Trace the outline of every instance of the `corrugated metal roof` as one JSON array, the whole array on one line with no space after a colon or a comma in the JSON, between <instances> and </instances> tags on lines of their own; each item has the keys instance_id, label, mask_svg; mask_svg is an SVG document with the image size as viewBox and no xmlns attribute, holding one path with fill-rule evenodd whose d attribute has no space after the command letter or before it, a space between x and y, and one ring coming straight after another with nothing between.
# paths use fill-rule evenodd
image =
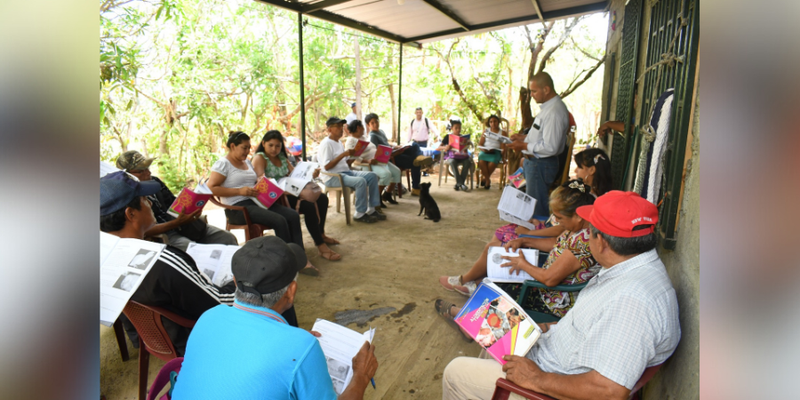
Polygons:
<instances>
[{"instance_id":1,"label":"corrugated metal roof","mask_svg":"<svg viewBox=\"0 0 800 400\"><path fill-rule=\"evenodd\" d=\"M545 20L558 19L606 10L608 0L299 0L258 0L266 3L362 31L397 42L417 45L421 43L523 25L541 21L539 12Z\"/></svg>"}]
</instances>

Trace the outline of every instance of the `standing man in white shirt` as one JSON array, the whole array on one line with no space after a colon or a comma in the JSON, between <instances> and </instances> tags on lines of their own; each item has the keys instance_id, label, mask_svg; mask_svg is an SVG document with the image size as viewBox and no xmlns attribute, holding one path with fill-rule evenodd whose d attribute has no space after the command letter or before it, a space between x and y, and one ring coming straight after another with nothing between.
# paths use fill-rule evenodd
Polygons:
<instances>
[{"instance_id":1,"label":"standing man in white shirt","mask_svg":"<svg viewBox=\"0 0 800 400\"><path fill-rule=\"evenodd\" d=\"M346 116L345 119L345 124L343 127L345 133L349 135L350 133L348 127L349 123L356 119L359 119L357 113L357 105L354 101L351 104L351 113ZM366 131L366 126L365 129Z\"/></svg>"},{"instance_id":2,"label":"standing man in white shirt","mask_svg":"<svg viewBox=\"0 0 800 400\"><path fill-rule=\"evenodd\" d=\"M567 133L569 126L569 113L566 106L554 89L552 78L545 72L540 72L533 77L530 83L531 95L536 102L541 105L540 112L535 118L527 135L517 134L511 137L513 141L508 147L517 150L521 150L524 157L523 169L526 181L526 193L537 200L533 215L542 218L548 218L550 214L549 207L549 188L556 178L559 166L558 155L564 151Z\"/></svg>"},{"instance_id":3,"label":"standing man in white shirt","mask_svg":"<svg viewBox=\"0 0 800 400\"><path fill-rule=\"evenodd\" d=\"M317 149L317 161L324 171L341 174L343 182L339 182L336 177L330 177L324 184L328 187L341 187L342 183L346 187L355 189L356 209L354 220L360 222L373 223L379 220L386 220L386 216L376 210L380 203L380 195L377 175L371 172L351 170L347 158L354 154L354 150L345 150L343 145L339 141L343 134L343 127L345 120L335 117L331 117L326 121L328 136L321 141Z\"/></svg>"},{"instance_id":4,"label":"standing man in white shirt","mask_svg":"<svg viewBox=\"0 0 800 400\"><path fill-rule=\"evenodd\" d=\"M423 117L423 111L421 107L417 107L415 111L416 118L411 122L407 137L407 142L414 141L421 147L427 147L430 130L430 122L427 117Z\"/></svg>"}]
</instances>

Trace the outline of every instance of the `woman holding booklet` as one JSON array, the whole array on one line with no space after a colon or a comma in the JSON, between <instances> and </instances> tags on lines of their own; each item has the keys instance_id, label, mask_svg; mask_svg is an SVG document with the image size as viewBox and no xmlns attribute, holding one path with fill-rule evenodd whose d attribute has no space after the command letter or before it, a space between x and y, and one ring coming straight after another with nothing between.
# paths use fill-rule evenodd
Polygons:
<instances>
[{"instance_id":1,"label":"woman holding booklet","mask_svg":"<svg viewBox=\"0 0 800 400\"><path fill-rule=\"evenodd\" d=\"M388 150L388 156L382 159L385 161L379 161L380 156L378 153L379 148L375 144L370 142L365 149L357 159L364 163L367 163L370 167L362 166L362 170L370 171L376 174L379 178L378 184L380 193L393 193L396 184L401 182L401 173L400 169L389 161L391 154L392 148L388 146L382 146L384 150ZM369 141L369 138L364 138L365 131L361 121L356 119L352 121L348 124L348 129L353 140L358 140ZM385 200L392 204L399 204L390 196L382 195L381 200ZM350 146L345 145L345 149L348 150ZM380 206L385 209L385 203Z\"/></svg>"},{"instance_id":2,"label":"woman holding booklet","mask_svg":"<svg viewBox=\"0 0 800 400\"><path fill-rule=\"evenodd\" d=\"M325 193L320 194L315 203L304 201L296 196L286 192L286 197L291 207L299 211L304 217L307 230L312 237L321 257L331 261L341 261L341 255L333 251L328 245L340 244L337 240L326 236L324 232L329 200ZM289 176L295 168L288 161L283 137L278 130L269 130L263 137L252 159L252 164L259 179L263 176L277 180ZM318 167L313 174L313 179L319 175L320 171Z\"/></svg>"},{"instance_id":3,"label":"woman holding booklet","mask_svg":"<svg viewBox=\"0 0 800 400\"><path fill-rule=\"evenodd\" d=\"M207 185L213 194L220 197L221 202L227 205L241 206L246 208L253 222L265 225L274 230L276 236L288 243L295 243L302 247L303 245L299 214L294 210L275 202L267 209L257 204L254 198L260 194L255 188L258 176L248 158L251 146L249 136L242 131L230 131L227 142L228 154L213 164ZM245 224L244 216L241 211L225 209L228 220L233 224ZM313 267L309 262L308 266Z\"/></svg>"},{"instance_id":4,"label":"woman holding booklet","mask_svg":"<svg viewBox=\"0 0 800 400\"><path fill-rule=\"evenodd\" d=\"M506 251L516 252L519 248L533 248L550 253L542 267L535 266L536 260L527 260L522 253L515 257L503 256L504 262L500 267L509 267L511 273L520 270L528 273L536 280L548 286L555 286L559 284L577 284L588 281L599 271L600 267L592 257L589 248L589 223L576 214L575 210L580 206L593 204L595 198L591 193L591 188L578 179L569 181L555 190L550 197L550 207L556 219L565 230L558 237L540 238L517 238L505 244ZM545 289L532 290L521 306L562 318L574 303L577 294ZM454 290L469 297L475 290L479 281L487 275L487 256L490 247L503 245L496 237L487 245L479 259L466 274L460 276L440 277L439 282L447 290ZM436 308L443 316L452 317L456 315L459 307L437 299ZM519 292L521 284L499 284L511 297L515 297Z\"/></svg>"},{"instance_id":5,"label":"woman holding booklet","mask_svg":"<svg viewBox=\"0 0 800 400\"><path fill-rule=\"evenodd\" d=\"M471 143L468 135L461 136L462 123L458 117L451 117L450 121L450 126L451 134L444 136L441 142L441 146L437 150L442 152L445 164L449 166L450 173L456 178L456 183L453 190L470 191L466 184L467 175L474 169L473 161L468 151L468 147ZM459 143L460 150L454 147L454 143L450 143L450 135L460 136L465 143ZM459 173L459 167L461 168Z\"/></svg>"},{"instance_id":6,"label":"woman holding booklet","mask_svg":"<svg viewBox=\"0 0 800 400\"><path fill-rule=\"evenodd\" d=\"M491 176L502 159L502 153L505 149L505 145L502 140L498 136L508 137L508 133L499 128L500 118L496 115L491 115L487 121L487 127L479 142L480 153L478 165L480 169L483 180L480 184L486 189L489 189L491 184Z\"/></svg>"}]
</instances>

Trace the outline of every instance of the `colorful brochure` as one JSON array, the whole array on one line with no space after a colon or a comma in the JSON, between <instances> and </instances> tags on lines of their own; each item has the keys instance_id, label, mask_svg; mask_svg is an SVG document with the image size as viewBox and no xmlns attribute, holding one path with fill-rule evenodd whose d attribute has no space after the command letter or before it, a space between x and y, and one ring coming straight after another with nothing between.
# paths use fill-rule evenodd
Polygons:
<instances>
[{"instance_id":1,"label":"colorful brochure","mask_svg":"<svg viewBox=\"0 0 800 400\"><path fill-rule=\"evenodd\" d=\"M501 358L506 355L515 355L524 357L536 342L542 333L539 327L511 297L486 278L476 289L473 294L455 318L456 323L460 326L480 345L494 358L502 365L507 362Z\"/></svg>"},{"instance_id":2,"label":"colorful brochure","mask_svg":"<svg viewBox=\"0 0 800 400\"><path fill-rule=\"evenodd\" d=\"M466 135L462 135L464 136L453 134L449 134L448 142L451 147L456 151L460 152L466 149L467 145L469 141L469 137Z\"/></svg>"},{"instance_id":3,"label":"colorful brochure","mask_svg":"<svg viewBox=\"0 0 800 400\"><path fill-rule=\"evenodd\" d=\"M524 175L523 167L519 167L513 174L508 176L507 178L514 187L518 189L522 186L526 186L526 181Z\"/></svg>"},{"instance_id":4,"label":"colorful brochure","mask_svg":"<svg viewBox=\"0 0 800 400\"><path fill-rule=\"evenodd\" d=\"M176 216L179 214L191 214L198 210L202 210L205 205L212 196L210 192L204 184L201 184L193 191L187 188L183 188L170 207L168 212Z\"/></svg>"},{"instance_id":5,"label":"colorful brochure","mask_svg":"<svg viewBox=\"0 0 800 400\"><path fill-rule=\"evenodd\" d=\"M261 204L264 208L268 208L272 206L284 192L274 180L263 177L256 184L255 188L259 193L258 197L253 198L257 200L256 204Z\"/></svg>"},{"instance_id":6,"label":"colorful brochure","mask_svg":"<svg viewBox=\"0 0 800 400\"><path fill-rule=\"evenodd\" d=\"M365 150L370 143L370 142L352 137L348 137L344 146L345 150L349 150L353 149L354 153L353 157L359 157Z\"/></svg>"},{"instance_id":7,"label":"colorful brochure","mask_svg":"<svg viewBox=\"0 0 800 400\"><path fill-rule=\"evenodd\" d=\"M374 158L377 162L384 163L389 163L392 153L392 147L383 145L378 145L376 154Z\"/></svg>"}]
</instances>

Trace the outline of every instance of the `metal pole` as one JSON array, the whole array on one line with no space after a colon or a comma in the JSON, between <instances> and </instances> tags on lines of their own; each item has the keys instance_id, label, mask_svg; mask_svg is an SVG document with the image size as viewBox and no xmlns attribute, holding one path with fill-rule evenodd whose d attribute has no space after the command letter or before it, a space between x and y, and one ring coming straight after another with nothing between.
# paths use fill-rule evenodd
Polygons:
<instances>
[{"instance_id":1,"label":"metal pole","mask_svg":"<svg viewBox=\"0 0 800 400\"><path fill-rule=\"evenodd\" d=\"M403 43L400 43L399 74L398 99L398 118L397 125L398 123L397 132L397 142L399 146L401 142L401 133L402 119L401 115L402 105L402 78L403 56Z\"/></svg>"},{"instance_id":2,"label":"metal pole","mask_svg":"<svg viewBox=\"0 0 800 400\"><path fill-rule=\"evenodd\" d=\"M300 112L300 116L301 128L300 128L302 144L302 159L307 162L307 152L306 154L307 145L305 127L306 122L305 117L305 108L304 85L304 70L303 63L304 65L303 46L303 32L302 13L298 13L298 25L299 47L299 62L300 98L301 103Z\"/></svg>"}]
</instances>

